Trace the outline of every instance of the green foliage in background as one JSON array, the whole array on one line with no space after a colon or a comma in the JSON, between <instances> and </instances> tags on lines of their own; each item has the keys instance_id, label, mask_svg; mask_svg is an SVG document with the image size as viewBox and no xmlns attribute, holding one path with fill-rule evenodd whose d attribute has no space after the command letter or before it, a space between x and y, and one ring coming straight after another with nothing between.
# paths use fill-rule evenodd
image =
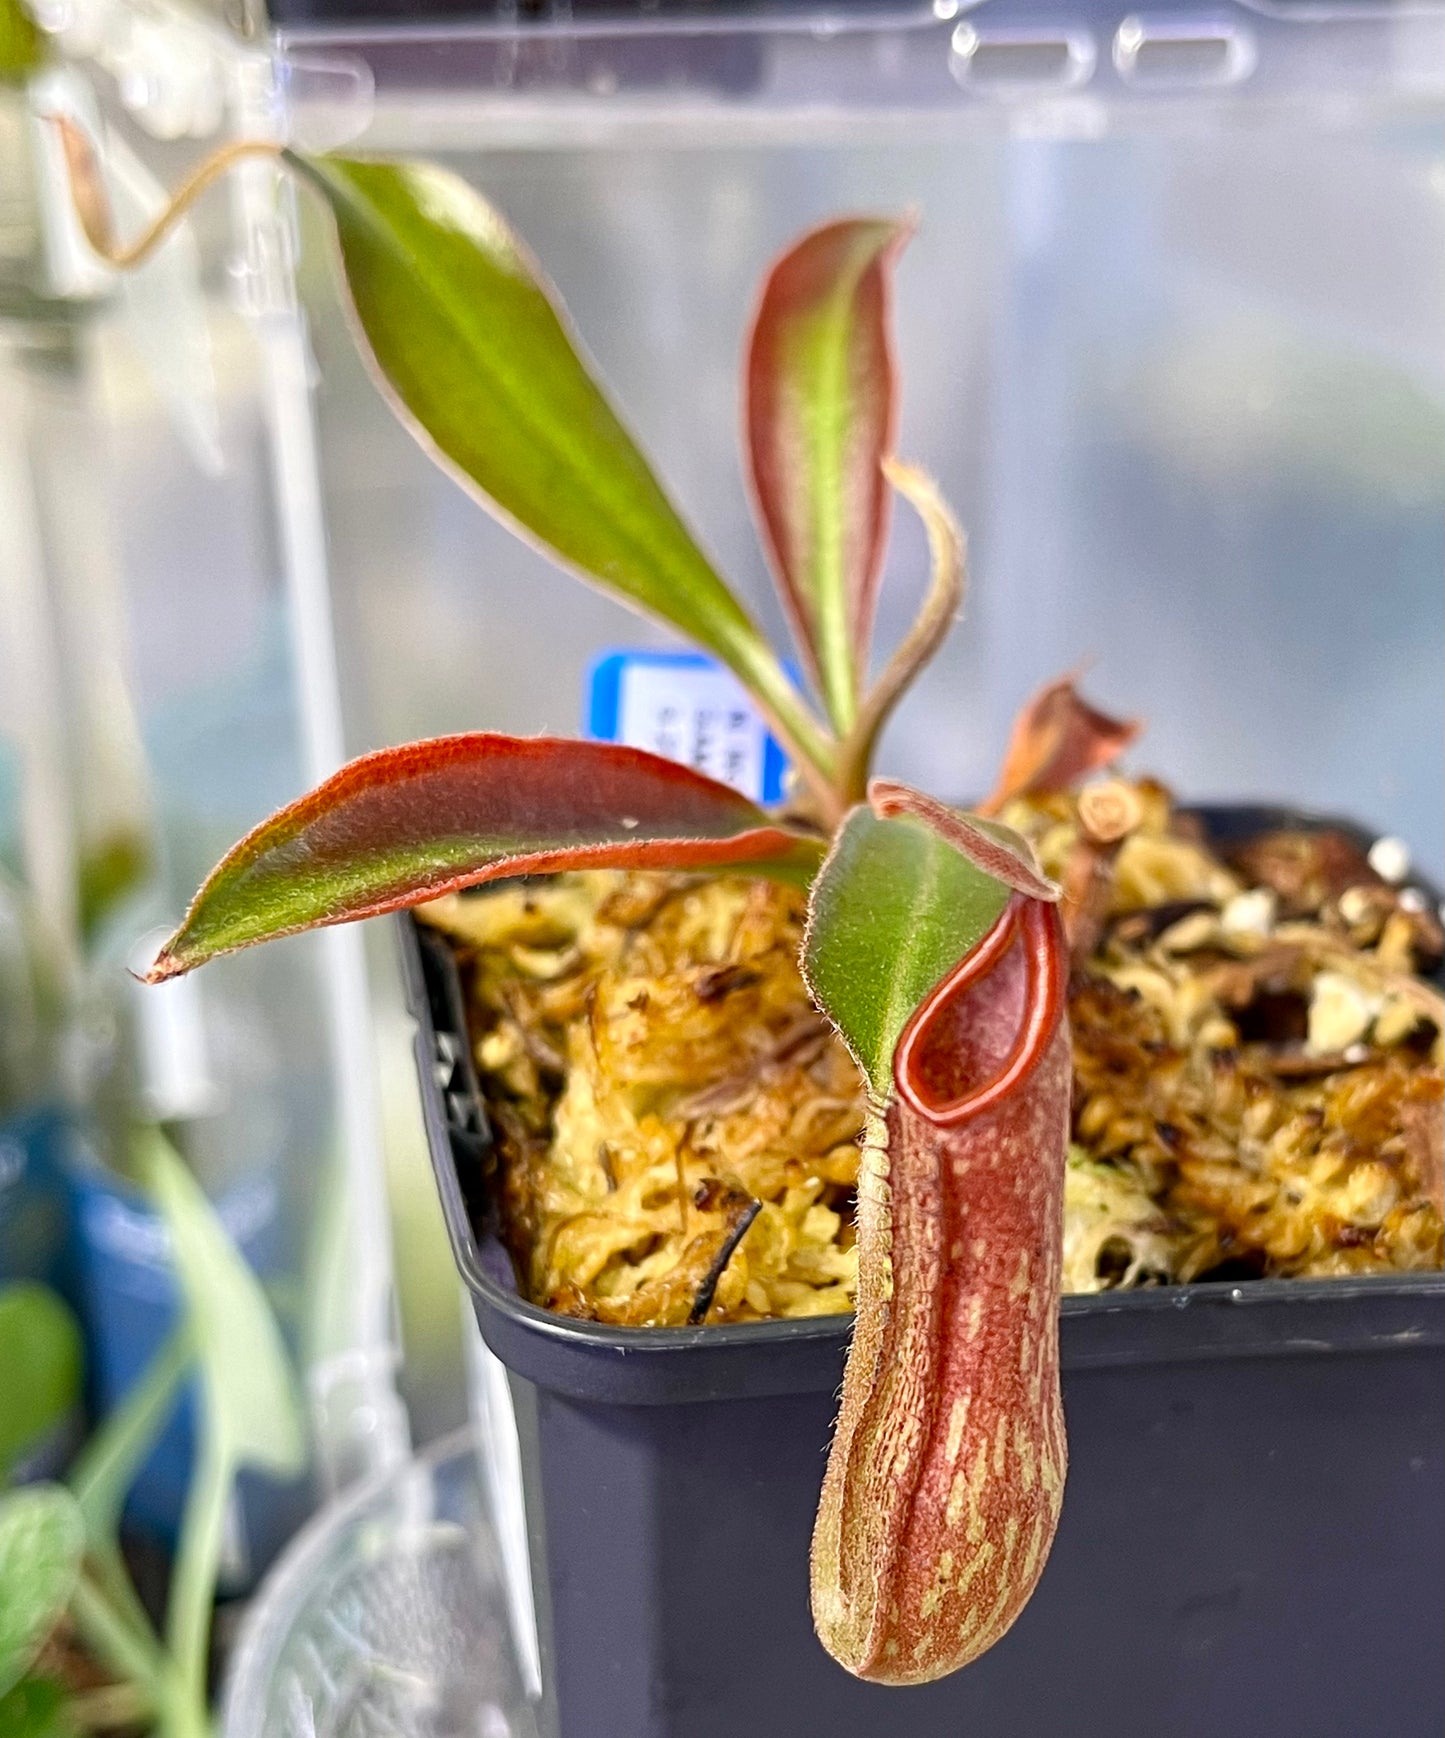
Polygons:
<instances>
[{"instance_id":1,"label":"green foliage in background","mask_svg":"<svg viewBox=\"0 0 1445 1738\"><path fill-rule=\"evenodd\" d=\"M181 1324L125 1399L89 1441L65 1482L22 1486L0 1494L0 1738L64 1738L74 1730L119 1727L152 1731L160 1738L211 1738L206 1686L212 1613L226 1508L243 1467L288 1477L304 1469L306 1449L302 1406L276 1322L263 1291L196 1182L158 1128L135 1134L129 1163L166 1222L183 1306ZM72 1410L80 1389L80 1333L64 1304L42 1286L20 1285L0 1290L0 1392L18 1401L6 1410L0 1442L0 1467L14 1469ZM158 1633L137 1596L121 1551L118 1530L125 1496L190 1379L198 1384L198 1451L176 1555L164 1625ZM43 1667L46 1643L65 1628L113 1680L101 1689L77 1694Z\"/></svg>"},{"instance_id":2,"label":"green foliage in background","mask_svg":"<svg viewBox=\"0 0 1445 1738\"><path fill-rule=\"evenodd\" d=\"M19 0L0 0L0 86L23 87L31 75L43 65L47 52L45 38Z\"/></svg>"},{"instance_id":3,"label":"green foliage in background","mask_svg":"<svg viewBox=\"0 0 1445 1738\"><path fill-rule=\"evenodd\" d=\"M56 1429L79 1402L82 1367L81 1335L69 1310L46 1286L24 1282L0 1288L0 1388L5 1398L0 1410L0 1484L7 1479L18 1462Z\"/></svg>"}]
</instances>

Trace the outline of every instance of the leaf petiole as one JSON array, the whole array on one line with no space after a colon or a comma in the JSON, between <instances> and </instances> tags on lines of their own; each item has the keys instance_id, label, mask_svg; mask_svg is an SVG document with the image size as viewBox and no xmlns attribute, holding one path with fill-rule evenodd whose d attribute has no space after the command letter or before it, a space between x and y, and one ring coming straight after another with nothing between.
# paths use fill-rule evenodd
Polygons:
<instances>
[{"instance_id":1,"label":"leaf petiole","mask_svg":"<svg viewBox=\"0 0 1445 1738\"><path fill-rule=\"evenodd\" d=\"M831 826L837 824L845 805L840 798L837 779L839 745L820 725L770 650L747 647L732 667L760 707L783 747L788 750L800 775L820 804L823 819Z\"/></svg>"},{"instance_id":2,"label":"leaf petiole","mask_svg":"<svg viewBox=\"0 0 1445 1738\"><path fill-rule=\"evenodd\" d=\"M187 1496L167 1615L167 1639L175 1675L170 1738L206 1730L207 1671L212 1610L228 1500L235 1468L219 1441L214 1422L208 1411Z\"/></svg>"},{"instance_id":3,"label":"leaf petiole","mask_svg":"<svg viewBox=\"0 0 1445 1738\"><path fill-rule=\"evenodd\" d=\"M153 1357L151 1363L86 1446L68 1481L85 1520L89 1550L94 1551L114 1539L122 1502L172 1408L195 1356L189 1326L177 1327Z\"/></svg>"},{"instance_id":4,"label":"leaf petiole","mask_svg":"<svg viewBox=\"0 0 1445 1738\"><path fill-rule=\"evenodd\" d=\"M71 1596L69 1611L85 1642L106 1665L143 1691L157 1707L166 1700L169 1688L167 1664L155 1638L137 1626L133 1619L121 1612L88 1574L83 1573Z\"/></svg>"}]
</instances>

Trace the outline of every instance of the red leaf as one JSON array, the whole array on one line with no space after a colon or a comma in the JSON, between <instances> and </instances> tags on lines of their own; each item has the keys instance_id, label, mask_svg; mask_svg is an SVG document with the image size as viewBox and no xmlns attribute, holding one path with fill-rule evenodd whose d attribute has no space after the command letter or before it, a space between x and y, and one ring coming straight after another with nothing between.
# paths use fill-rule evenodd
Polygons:
<instances>
[{"instance_id":1,"label":"red leaf","mask_svg":"<svg viewBox=\"0 0 1445 1738\"><path fill-rule=\"evenodd\" d=\"M887 528L889 494L880 464L891 446L896 416L893 363L887 326L891 262L908 236L908 226L886 219L847 219L808 233L774 265L765 283L749 342L746 369L746 428L756 508L798 643L811 664L840 729L850 723L857 686L864 672Z\"/></svg>"},{"instance_id":2,"label":"red leaf","mask_svg":"<svg viewBox=\"0 0 1445 1738\"><path fill-rule=\"evenodd\" d=\"M1071 674L1044 686L1026 703L1015 720L996 788L979 807L981 814L994 814L1013 798L1037 792L1066 790L1089 773L1112 763L1137 737L1143 725L1137 720L1117 720L1095 709L1080 697Z\"/></svg>"},{"instance_id":3,"label":"red leaf","mask_svg":"<svg viewBox=\"0 0 1445 1738\"><path fill-rule=\"evenodd\" d=\"M475 733L420 742L363 756L259 826L233 849L206 881L177 934L165 945L147 979L160 982L222 953L297 931L384 913L494 879L530 872L603 867L722 869L806 881L822 860L821 842L782 826L737 792L674 762L622 745Z\"/></svg>"}]
</instances>

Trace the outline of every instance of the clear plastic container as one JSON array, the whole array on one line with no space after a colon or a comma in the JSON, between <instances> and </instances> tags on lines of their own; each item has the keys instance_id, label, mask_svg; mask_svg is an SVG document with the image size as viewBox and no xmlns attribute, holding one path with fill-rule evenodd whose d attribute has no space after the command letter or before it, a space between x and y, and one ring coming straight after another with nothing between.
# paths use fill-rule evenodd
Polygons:
<instances>
[{"instance_id":1,"label":"clear plastic container","mask_svg":"<svg viewBox=\"0 0 1445 1738\"><path fill-rule=\"evenodd\" d=\"M38 1056L6 1057L0 1097L0 1124L73 1106L87 1136L84 1161L56 1163L77 1203L69 1265L87 1332L92 1403L114 1405L169 1326L173 1308L160 1229L115 1184L129 1125L162 1120L213 1202L249 1202L243 1246L272 1292L311 1404L317 1489L335 1488L406 1453L407 1429L395 1388L396 1338L368 999L359 936L311 937L167 990L140 989L125 973L148 962L208 868L249 825L345 758L310 461L295 406L307 403L298 327L287 303L242 244L245 185L218 196L132 276L100 266L78 231L46 116L69 113L98 141L121 232L132 233L162 201L187 145L250 129L247 76L269 56L178 8L111 0L46 12L47 63L23 89L0 90L0 900L0 1029L34 1029ZM129 1517L166 1537L177 1525L190 1459L182 1445L143 1470ZM231 1589L254 1584L285 1527L242 1509L225 1575ZM29 1159L11 1217L49 1207ZM0 1189L19 1164L0 1164Z\"/></svg>"},{"instance_id":2,"label":"clear plastic container","mask_svg":"<svg viewBox=\"0 0 1445 1738\"><path fill-rule=\"evenodd\" d=\"M883 742L880 770L958 794L987 787L1014 710L1036 684L1084 660L1099 704L1149 723L1136 759L1193 799L1280 801L1345 813L1406 839L1423 871L1439 875L1442 724L1439 571L1445 555L1445 438L1437 313L1445 283L1445 11L1436 6L1080 1L1044 9L1019 2L680 8L475 7L424 23L385 0L293 0L276 14L294 66L292 126L334 124L338 68L376 85L349 149L440 158L500 204L555 279L605 377L723 571L770 627L781 627L738 472L738 369L755 284L768 259L805 225L845 211L918 211L921 221L896 274L902 452L936 474L970 534L969 620L931 666ZM482 726L527 732L576 728L589 664L607 647L659 643L661 634L519 543L415 449L357 361L337 292L325 219L303 199L300 286L320 367L316 409L341 663L357 746ZM882 596L879 645L902 632L926 567L920 530L900 512Z\"/></svg>"},{"instance_id":3,"label":"clear plastic container","mask_svg":"<svg viewBox=\"0 0 1445 1738\"><path fill-rule=\"evenodd\" d=\"M232 1659L222 1707L221 1738L461 1738L532 1738L537 1729L519 1670L478 1438L461 1431L319 1512L277 1563L252 1605Z\"/></svg>"}]
</instances>

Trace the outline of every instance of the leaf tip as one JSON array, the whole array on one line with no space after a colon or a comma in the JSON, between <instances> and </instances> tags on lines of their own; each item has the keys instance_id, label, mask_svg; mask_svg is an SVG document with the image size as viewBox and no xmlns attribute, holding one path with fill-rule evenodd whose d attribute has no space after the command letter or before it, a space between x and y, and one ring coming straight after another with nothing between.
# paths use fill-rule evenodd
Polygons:
<instances>
[{"instance_id":1,"label":"leaf tip","mask_svg":"<svg viewBox=\"0 0 1445 1738\"><path fill-rule=\"evenodd\" d=\"M173 951L176 938L163 946L149 968L143 973L130 972L135 980L148 986L160 985L183 975L190 970L193 962L182 959Z\"/></svg>"},{"instance_id":2,"label":"leaf tip","mask_svg":"<svg viewBox=\"0 0 1445 1738\"><path fill-rule=\"evenodd\" d=\"M1090 773L1110 766L1137 739L1143 727L1141 719L1118 719L1102 712L1083 699L1077 688L1086 666L1081 665L1039 688L1026 702L1014 720L996 787L979 806L980 814L997 814L1010 800L1042 791L1067 790Z\"/></svg>"}]
</instances>

